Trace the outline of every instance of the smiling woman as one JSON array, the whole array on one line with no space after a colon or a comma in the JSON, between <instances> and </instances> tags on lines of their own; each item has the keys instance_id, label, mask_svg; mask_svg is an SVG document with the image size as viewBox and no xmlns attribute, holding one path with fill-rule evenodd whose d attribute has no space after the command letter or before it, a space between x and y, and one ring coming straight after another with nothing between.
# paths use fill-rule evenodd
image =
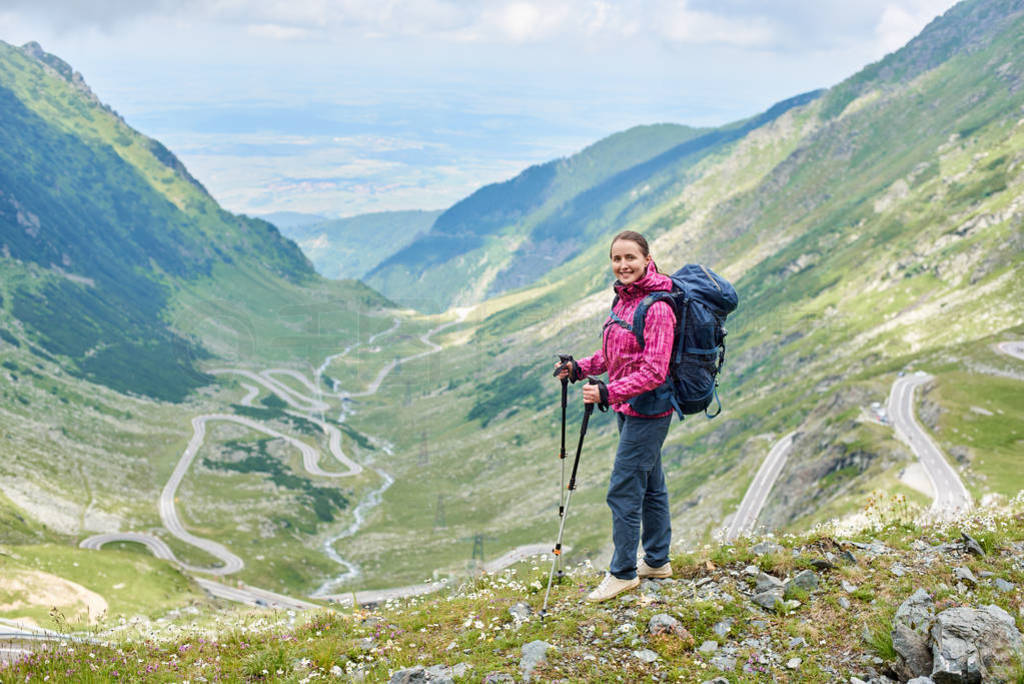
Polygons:
<instances>
[{"instance_id":1,"label":"smiling woman","mask_svg":"<svg viewBox=\"0 0 1024 684\"><path fill-rule=\"evenodd\" d=\"M633 320L633 313L649 293L672 290L671 278L658 272L644 236L632 231L623 231L613 239L610 250L611 268L617 279L614 285L616 296L611 315L604 326L602 348L593 355L578 362L572 361L557 370L556 376L576 381L607 372L610 382L584 385L583 402L612 408L616 412L620 439L608 489L607 502L612 512L614 552L608 573L598 587L587 596L590 601L603 601L638 586L641 578L667 578L673 574L668 555L671 538L671 521L666 484L661 462L661 449L671 421L672 409L647 414L639 412L629 401L662 386L667 376L676 320L674 310L667 302L659 301L651 305L645 318L644 329L646 344L642 349L630 328L623 322ZM636 550L642 539L645 556L638 564Z\"/></svg>"}]
</instances>

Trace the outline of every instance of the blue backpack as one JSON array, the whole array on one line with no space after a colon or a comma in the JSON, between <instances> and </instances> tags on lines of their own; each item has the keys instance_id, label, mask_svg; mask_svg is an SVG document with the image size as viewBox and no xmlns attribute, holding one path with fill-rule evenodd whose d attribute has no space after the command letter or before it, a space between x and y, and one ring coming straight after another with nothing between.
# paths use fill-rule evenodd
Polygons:
<instances>
[{"instance_id":1,"label":"blue backpack","mask_svg":"<svg viewBox=\"0 0 1024 684\"><path fill-rule=\"evenodd\" d=\"M613 312L618 296L613 302L611 320L634 334L641 349L645 348L644 327L647 310L654 302L665 301L672 306L677 318L672 355L665 383L628 401L631 407L640 414L655 416L673 408L680 418L703 411L709 419L718 416L722 407L717 395L718 375L724 361L726 330L723 326L726 316L737 308L738 295L730 283L703 265L689 263L671 275L672 290L654 292L645 297L636 310L630 325ZM714 415L706 412L713 399L718 403L718 409Z\"/></svg>"}]
</instances>

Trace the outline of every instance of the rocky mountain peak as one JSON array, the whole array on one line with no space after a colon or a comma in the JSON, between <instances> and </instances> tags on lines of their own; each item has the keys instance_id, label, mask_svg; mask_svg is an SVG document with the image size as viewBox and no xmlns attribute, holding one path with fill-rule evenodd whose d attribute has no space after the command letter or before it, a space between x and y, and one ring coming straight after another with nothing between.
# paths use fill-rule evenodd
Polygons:
<instances>
[{"instance_id":1,"label":"rocky mountain peak","mask_svg":"<svg viewBox=\"0 0 1024 684\"><path fill-rule=\"evenodd\" d=\"M39 62L50 72L58 76L67 82L96 104L102 104L86 83L81 73L75 70L63 59L45 51L37 41L30 41L21 46L21 50L26 54Z\"/></svg>"}]
</instances>

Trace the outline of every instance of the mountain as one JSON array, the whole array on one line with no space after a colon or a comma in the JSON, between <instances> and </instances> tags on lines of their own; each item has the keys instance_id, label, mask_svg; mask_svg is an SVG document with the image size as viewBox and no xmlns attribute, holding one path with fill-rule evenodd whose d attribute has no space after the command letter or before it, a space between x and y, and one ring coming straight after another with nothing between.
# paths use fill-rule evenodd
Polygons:
<instances>
[{"instance_id":1,"label":"mountain","mask_svg":"<svg viewBox=\"0 0 1024 684\"><path fill-rule=\"evenodd\" d=\"M314 585L339 567L321 549L322 538L348 526L354 503L380 487L382 475L360 471L344 478L328 471L346 456L334 442L341 434L318 419L288 413L290 405L274 393L254 391L238 382L239 373L276 368L283 388L302 371L312 382L325 357L359 345L392 326L391 303L357 281L322 279L296 245L268 222L226 213L164 145L132 129L88 89L80 73L33 43L20 49L0 42L0 393L0 544L18 546L17 556L40 572L57 569L88 581L119 577L129 582L139 611L161 610L174 597L202 595L181 572L160 564L125 562L139 576L126 580L114 561L78 562L76 544L96 532L152 532L185 562L216 571L217 558L173 535L161 513L160 494L195 438L195 460L179 483L174 505L186 527L219 539L239 535L226 543L240 548L258 538L263 558L247 557L242 577L261 586ZM18 601L0 607L4 618L21 614ZM314 449L319 459L307 465L300 456L303 448ZM375 447L350 428L344 437Z\"/></svg>"},{"instance_id":2,"label":"mountain","mask_svg":"<svg viewBox=\"0 0 1024 684\"><path fill-rule=\"evenodd\" d=\"M781 436L795 431L794 444L761 519L771 527L797 528L857 511L881 492L895 492L922 504L929 498L903 481L916 459L887 424L870 417L872 403L883 405L899 372L927 371L936 377L923 391L922 418L976 498L1014 496L1024 485L1015 468L1024 428L1019 386L1024 370L991 345L1024 337L1024 281L1020 277L1024 247L1024 124L1024 24L1021 2L978 0L962 3L938 18L908 45L816 97L809 97L697 160L682 159L664 175L686 180L613 229L634 228L653 237L652 250L663 271L691 262L707 263L736 284L741 306L728 322L728 350L719 392L725 409L713 422L695 416L673 427L664 450L677 541L684 544L705 541L729 519L763 457ZM397 378L385 395L365 400L350 423L363 431L391 426L397 453L417 454L394 464L395 483L384 495L384 512L363 533L370 546L345 545L352 558L372 569L429 563L427 551L453 566L470 552L463 540L485 530L507 547L552 536L557 510L558 391L548 369L556 353L588 354L595 351L610 300L607 233L582 241L581 251L526 286L467 308L467 321L443 339L448 345L403 388ZM591 422L574 507L573 543L588 558L608 543L604 494L615 427L599 416ZM545 198L528 189L546 187L555 164L534 168L490 192L523 190L488 226L502 225ZM445 264L460 288L466 273L500 273L487 247L476 247L449 261L443 249L424 263ZM493 235L443 217L462 228L450 240L485 246ZM575 401L570 406L570 435L581 414ZM383 557L375 551L385 541L401 550ZM389 261L367 279L379 284ZM441 294L453 291L441 282L426 292ZM631 192L605 202L629 204ZM419 519L397 510L420 510Z\"/></svg>"},{"instance_id":3,"label":"mountain","mask_svg":"<svg viewBox=\"0 0 1024 684\"><path fill-rule=\"evenodd\" d=\"M715 129L698 129L669 124L636 127L605 139L568 158L529 168L510 181L484 187L445 211L426 234L384 261L365 278L373 287L400 301L404 293L430 291L431 301L405 302L432 312L457 304L469 304L528 284L577 255L598 236L611 235L687 185L689 169L700 160L719 152L751 131L769 123L792 108L817 98L817 91L789 99L752 118Z\"/></svg>"},{"instance_id":4,"label":"mountain","mask_svg":"<svg viewBox=\"0 0 1024 684\"><path fill-rule=\"evenodd\" d=\"M329 220L325 216L300 212L286 211L282 211L256 216L259 218L273 224L280 229L287 229L306 226L316 223L320 223Z\"/></svg>"},{"instance_id":5,"label":"mountain","mask_svg":"<svg viewBox=\"0 0 1024 684\"><path fill-rule=\"evenodd\" d=\"M120 390L177 401L210 379L197 370L193 361L208 356L204 346L171 325L166 316L176 284L211 277L223 266L246 263L273 278L296 284L311 282L315 274L306 258L270 224L225 213L171 152L158 142L136 133L92 94L79 73L31 42L21 49L0 43L0 106L4 123L0 136L0 238L4 260L3 297L12 322L16 319L22 335L73 373Z\"/></svg>"},{"instance_id":6,"label":"mountain","mask_svg":"<svg viewBox=\"0 0 1024 684\"><path fill-rule=\"evenodd\" d=\"M19 123L3 154L37 172L3 169L38 207L64 173L93 192L75 192L67 213L123 204L122 187L135 188L148 210L162 212L159 196L185 214L146 240L145 259L122 260L102 234L88 239L113 254L111 268L132 287L159 287L164 305L135 314L126 302L103 319L87 313L96 330L114 336L137 319L188 342L187 366L213 377L172 403L95 382L78 369L99 351L59 357L40 346L47 319L22 323L13 292L43 283L70 283L89 293L103 273L43 257L2 259L0 490L0 540L28 562L74 574L78 559L106 555L72 548L94 531L151 531L189 565L216 570L214 557L165 530L156 502L202 424L204 441L175 494L184 529L221 544L245 563L224 579L305 597L328 585L339 598L353 591L463 578L467 567L521 545L551 543L557 530L559 491L559 389L550 372L555 353L594 352L611 298L607 251L611 231L628 228L647 232L662 271L695 261L710 265L738 286L741 307L729 319L720 417L674 422L663 451L677 546L682 549L707 543L728 522L767 452L785 435L794 433L793 445L759 520L783 531L802 531L824 520L873 511L881 498L927 508L930 496L911 486L915 455L877 415L900 373L934 375L917 394L920 422L952 461L975 501L1014 497L1024 486L1019 460L1024 424L1021 363L992 345L1024 339L1022 262L1024 189L1024 21L1020 2L969 0L937 19L908 45L825 92L803 96L732 128L701 130L670 126L635 129L481 191L437 218L426 235L390 257L366 279L385 276L424 310L443 309L449 301L477 302L435 315L409 315L358 282L322 279L273 228L218 212L197 185L144 150L145 138L118 126L116 117L37 61L14 49L2 73L28 74L15 100L30 111L62 108L44 122L62 129L69 151L86 147L101 166L46 163L26 140L47 128ZM604 496L618 432L609 416L597 413L589 425L566 531L567 562L602 564L610 541ZM545 221L574 224L576 246L532 271L498 295L486 295ZM21 254L43 253L15 209L2 234L19 235ZM583 410L573 386L567 437L574 443ZM110 594L117 583L95 572L75 580ZM136 253L135 233L113 220L104 226ZM414 276L415 244L437 246ZM155 581L145 585L151 596L188 595ZM124 168L114 187L88 180ZM150 181L128 186L131 169ZM363 469L347 467L334 448Z\"/></svg>"},{"instance_id":7,"label":"mountain","mask_svg":"<svg viewBox=\"0 0 1024 684\"><path fill-rule=\"evenodd\" d=\"M441 211L414 211L375 212L342 219L311 221L301 225L279 225L285 235L296 242L314 265L318 273L329 278L361 278L374 267L411 243L430 228Z\"/></svg>"}]
</instances>

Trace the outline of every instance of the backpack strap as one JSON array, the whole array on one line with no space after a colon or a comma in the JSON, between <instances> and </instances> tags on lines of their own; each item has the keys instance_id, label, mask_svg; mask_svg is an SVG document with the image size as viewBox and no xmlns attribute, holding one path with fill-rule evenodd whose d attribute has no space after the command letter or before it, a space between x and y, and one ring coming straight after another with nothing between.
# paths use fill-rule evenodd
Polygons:
<instances>
[{"instance_id":1,"label":"backpack strap","mask_svg":"<svg viewBox=\"0 0 1024 684\"><path fill-rule=\"evenodd\" d=\"M615 295L608 318L605 323L604 328L613 323L619 325L628 331L633 332L634 330L632 326L621 318L614 310L615 307L620 300L618 295Z\"/></svg>"},{"instance_id":2,"label":"backpack strap","mask_svg":"<svg viewBox=\"0 0 1024 684\"><path fill-rule=\"evenodd\" d=\"M644 330L647 311L653 304L659 301L665 301L672 307L672 296L670 292L666 291L657 291L651 293L645 297L637 308L634 313L632 326L626 328L632 330L642 351L645 347Z\"/></svg>"}]
</instances>

